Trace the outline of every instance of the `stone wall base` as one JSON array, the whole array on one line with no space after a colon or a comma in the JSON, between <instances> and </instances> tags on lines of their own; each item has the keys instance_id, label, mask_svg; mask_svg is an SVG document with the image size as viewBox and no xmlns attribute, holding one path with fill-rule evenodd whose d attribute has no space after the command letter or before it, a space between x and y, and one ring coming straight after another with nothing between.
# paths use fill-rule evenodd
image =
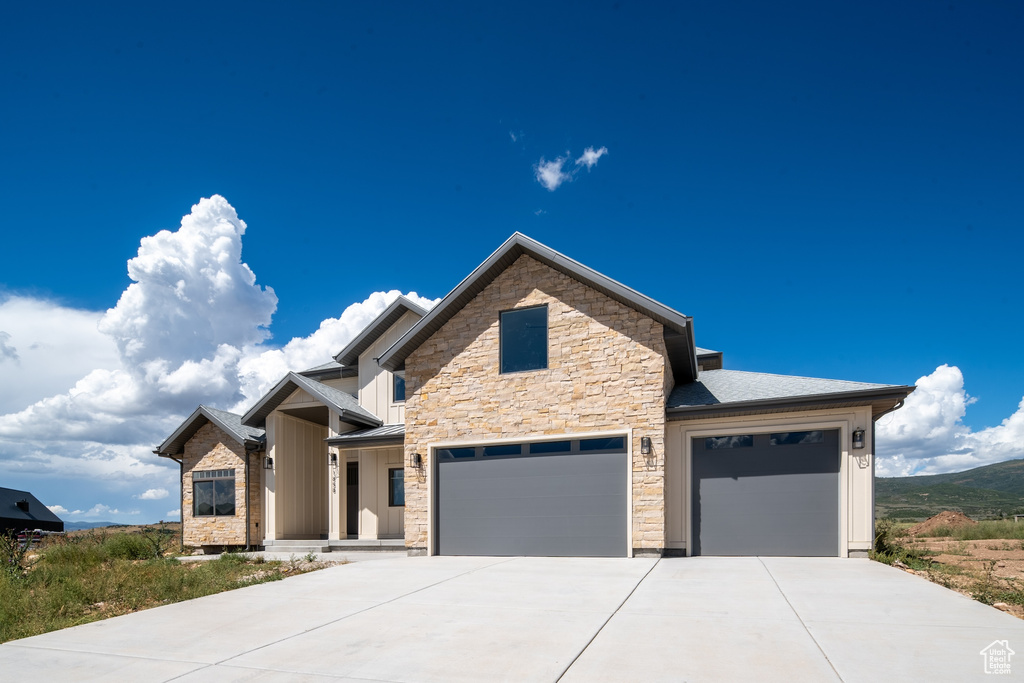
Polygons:
<instances>
[{"instance_id":1,"label":"stone wall base","mask_svg":"<svg viewBox=\"0 0 1024 683\"><path fill-rule=\"evenodd\" d=\"M633 558L659 558L663 556L664 552L664 548L639 548L635 547L633 550Z\"/></svg>"},{"instance_id":2,"label":"stone wall base","mask_svg":"<svg viewBox=\"0 0 1024 683\"><path fill-rule=\"evenodd\" d=\"M426 548L418 547L408 547L407 552L408 556L412 557L427 556L428 553Z\"/></svg>"}]
</instances>

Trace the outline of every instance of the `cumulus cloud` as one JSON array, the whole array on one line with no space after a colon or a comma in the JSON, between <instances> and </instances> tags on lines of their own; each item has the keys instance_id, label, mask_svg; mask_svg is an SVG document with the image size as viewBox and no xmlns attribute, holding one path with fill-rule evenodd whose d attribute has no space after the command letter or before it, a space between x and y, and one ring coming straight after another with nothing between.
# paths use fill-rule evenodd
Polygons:
<instances>
[{"instance_id":1,"label":"cumulus cloud","mask_svg":"<svg viewBox=\"0 0 1024 683\"><path fill-rule=\"evenodd\" d=\"M587 147L584 151L583 155L574 161L577 166L584 166L589 170L593 168L598 162L598 160L608 152L608 148L603 146L596 150L592 147Z\"/></svg>"},{"instance_id":2,"label":"cumulus cloud","mask_svg":"<svg viewBox=\"0 0 1024 683\"><path fill-rule=\"evenodd\" d=\"M73 309L52 301L29 297L11 296L0 300L0 340L6 335L7 344L17 352L18 362L0 362L0 415L15 411L42 399L68 390L80 379L95 369L114 370L120 366L116 345L111 338L96 329L103 312Z\"/></svg>"},{"instance_id":3,"label":"cumulus cloud","mask_svg":"<svg viewBox=\"0 0 1024 683\"><path fill-rule=\"evenodd\" d=\"M587 147L581 156L575 160L573 168L566 171L565 167L571 157L570 152L566 152L564 156L560 156L552 160L546 160L543 156L534 167L535 179L551 193L564 183L571 182L582 168L590 170L596 165L601 157L608 153L608 148L603 146L597 149L593 147Z\"/></svg>"},{"instance_id":4,"label":"cumulus cloud","mask_svg":"<svg viewBox=\"0 0 1024 683\"><path fill-rule=\"evenodd\" d=\"M102 516L119 515L123 514L134 515L139 514L139 511L127 511L125 512L102 503L98 503L88 510L75 510L69 513L71 516L80 517L90 517L97 518Z\"/></svg>"},{"instance_id":5,"label":"cumulus cloud","mask_svg":"<svg viewBox=\"0 0 1024 683\"><path fill-rule=\"evenodd\" d=\"M563 171L563 167L568 160L568 156L561 156L548 162L543 156L534 167L535 175L537 181L548 190L552 192L564 183L572 181L572 174Z\"/></svg>"},{"instance_id":6,"label":"cumulus cloud","mask_svg":"<svg viewBox=\"0 0 1024 683\"><path fill-rule=\"evenodd\" d=\"M169 519L181 519L181 509L179 508L174 510L168 511L165 516Z\"/></svg>"},{"instance_id":7,"label":"cumulus cloud","mask_svg":"<svg viewBox=\"0 0 1024 683\"><path fill-rule=\"evenodd\" d=\"M50 301L13 297L0 302L0 325L28 368L40 372L39 382L8 361L0 366L0 474L100 481L123 492L143 490L136 500L162 500L177 486L177 466L152 454L153 445L160 443L200 402L242 413L289 371L300 370L325 363L402 293L397 290L375 293L345 309L339 317L325 319L311 335L292 339L280 349L268 343L268 327L278 301L272 289L258 285L251 269L241 261L241 239L247 227L224 198L217 196L199 201L174 232L165 230L142 240L136 257L127 262L131 283L114 307L104 313L69 309ZM427 309L437 302L412 293L405 295ZM45 387L47 393L17 393L20 385ZM93 514L78 509L69 514ZM120 512L108 507L101 512Z\"/></svg>"},{"instance_id":8,"label":"cumulus cloud","mask_svg":"<svg viewBox=\"0 0 1024 683\"><path fill-rule=\"evenodd\" d=\"M58 505L52 505L46 507L56 515L69 514L69 511L61 505L57 504Z\"/></svg>"},{"instance_id":9,"label":"cumulus cloud","mask_svg":"<svg viewBox=\"0 0 1024 683\"><path fill-rule=\"evenodd\" d=\"M976 399L966 394L962 372L957 366L942 365L932 373L916 380L917 389L907 399L903 408L879 420L877 427L878 460L876 470L880 476L899 476L953 472L1015 458L1024 458L1024 397L1014 413L999 425L975 431L962 422L967 409Z\"/></svg>"}]
</instances>

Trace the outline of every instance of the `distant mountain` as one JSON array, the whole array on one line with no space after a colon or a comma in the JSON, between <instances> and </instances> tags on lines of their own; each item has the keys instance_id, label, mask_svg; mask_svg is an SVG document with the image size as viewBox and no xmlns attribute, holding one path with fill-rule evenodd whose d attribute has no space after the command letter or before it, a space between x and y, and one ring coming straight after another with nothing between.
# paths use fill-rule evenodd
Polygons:
<instances>
[{"instance_id":1,"label":"distant mountain","mask_svg":"<svg viewBox=\"0 0 1024 683\"><path fill-rule=\"evenodd\" d=\"M919 521L945 510L957 510L975 519L1003 515L1024 514L1024 459L988 465L957 473L891 478L876 477L875 486L876 517L888 516L907 521Z\"/></svg>"},{"instance_id":2,"label":"distant mountain","mask_svg":"<svg viewBox=\"0 0 1024 683\"><path fill-rule=\"evenodd\" d=\"M106 521L91 522L87 521L80 521L76 522L64 522L65 531L71 531L88 529L101 527L118 526L119 524L114 522Z\"/></svg>"}]
</instances>

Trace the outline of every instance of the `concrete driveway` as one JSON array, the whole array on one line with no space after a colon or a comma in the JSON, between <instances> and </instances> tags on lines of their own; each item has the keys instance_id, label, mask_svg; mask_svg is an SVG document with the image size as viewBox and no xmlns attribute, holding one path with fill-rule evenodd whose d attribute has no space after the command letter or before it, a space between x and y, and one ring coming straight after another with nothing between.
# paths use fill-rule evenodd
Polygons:
<instances>
[{"instance_id":1,"label":"concrete driveway","mask_svg":"<svg viewBox=\"0 0 1024 683\"><path fill-rule=\"evenodd\" d=\"M684 680L873 681L882 678L962 681L988 678L981 650L997 639L1022 652L1009 678L1024 676L1024 622L911 575L865 560L789 558L710 558L634 559L400 557L347 565L0 645L0 667L4 680L131 681L632 681Z\"/></svg>"}]
</instances>

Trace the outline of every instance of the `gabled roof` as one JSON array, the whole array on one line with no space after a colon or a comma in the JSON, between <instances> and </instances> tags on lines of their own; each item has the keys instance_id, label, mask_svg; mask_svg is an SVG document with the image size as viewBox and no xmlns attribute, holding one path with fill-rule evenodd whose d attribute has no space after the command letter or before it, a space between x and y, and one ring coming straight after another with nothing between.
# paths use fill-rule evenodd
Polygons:
<instances>
[{"instance_id":1,"label":"gabled roof","mask_svg":"<svg viewBox=\"0 0 1024 683\"><path fill-rule=\"evenodd\" d=\"M393 424L374 428L352 431L326 439L327 445L343 448L353 448L375 446L402 445L404 442L405 424Z\"/></svg>"},{"instance_id":2,"label":"gabled roof","mask_svg":"<svg viewBox=\"0 0 1024 683\"><path fill-rule=\"evenodd\" d=\"M185 444L202 427L210 421L232 437L240 444L250 449L258 447L265 439L264 430L242 424L241 416L233 413L201 405L154 451L159 455L166 457L183 454Z\"/></svg>"},{"instance_id":3,"label":"gabled roof","mask_svg":"<svg viewBox=\"0 0 1024 683\"><path fill-rule=\"evenodd\" d=\"M687 381L696 377L697 369L692 323L692 319L522 234L517 231L380 357L379 364L385 369L395 371L402 368L407 357L482 291L488 285L521 256L526 254L552 268L661 323L665 330L665 339L672 370L677 381Z\"/></svg>"},{"instance_id":4,"label":"gabled roof","mask_svg":"<svg viewBox=\"0 0 1024 683\"><path fill-rule=\"evenodd\" d=\"M701 417L768 413L802 409L860 405L871 405L876 416L895 406L915 389L911 386L878 384L720 369L701 372L696 381L676 386L669 397L666 408L668 419L694 419Z\"/></svg>"},{"instance_id":5,"label":"gabled roof","mask_svg":"<svg viewBox=\"0 0 1024 683\"><path fill-rule=\"evenodd\" d=\"M63 521L29 492L13 489L0 487L0 519L8 521L24 522L24 528L43 528L56 531L47 525L59 525L61 531L63 527ZM23 510L17 504L22 501L26 501L28 510ZM48 526L39 526L40 522ZM4 525L5 529L11 525Z\"/></svg>"},{"instance_id":6,"label":"gabled roof","mask_svg":"<svg viewBox=\"0 0 1024 683\"><path fill-rule=\"evenodd\" d=\"M428 312L404 296L400 296L391 304L372 322L365 328L340 352L334 357L337 362L345 366L354 366L358 361L358 357L407 312L411 311L415 313L421 318Z\"/></svg>"},{"instance_id":7,"label":"gabled roof","mask_svg":"<svg viewBox=\"0 0 1024 683\"><path fill-rule=\"evenodd\" d=\"M282 403L298 388L302 388L323 404L337 412L341 420L347 423L359 426L380 426L382 421L359 405L356 399L349 394L291 371L241 418L242 424L252 427L261 427L265 425L266 417Z\"/></svg>"}]
</instances>

